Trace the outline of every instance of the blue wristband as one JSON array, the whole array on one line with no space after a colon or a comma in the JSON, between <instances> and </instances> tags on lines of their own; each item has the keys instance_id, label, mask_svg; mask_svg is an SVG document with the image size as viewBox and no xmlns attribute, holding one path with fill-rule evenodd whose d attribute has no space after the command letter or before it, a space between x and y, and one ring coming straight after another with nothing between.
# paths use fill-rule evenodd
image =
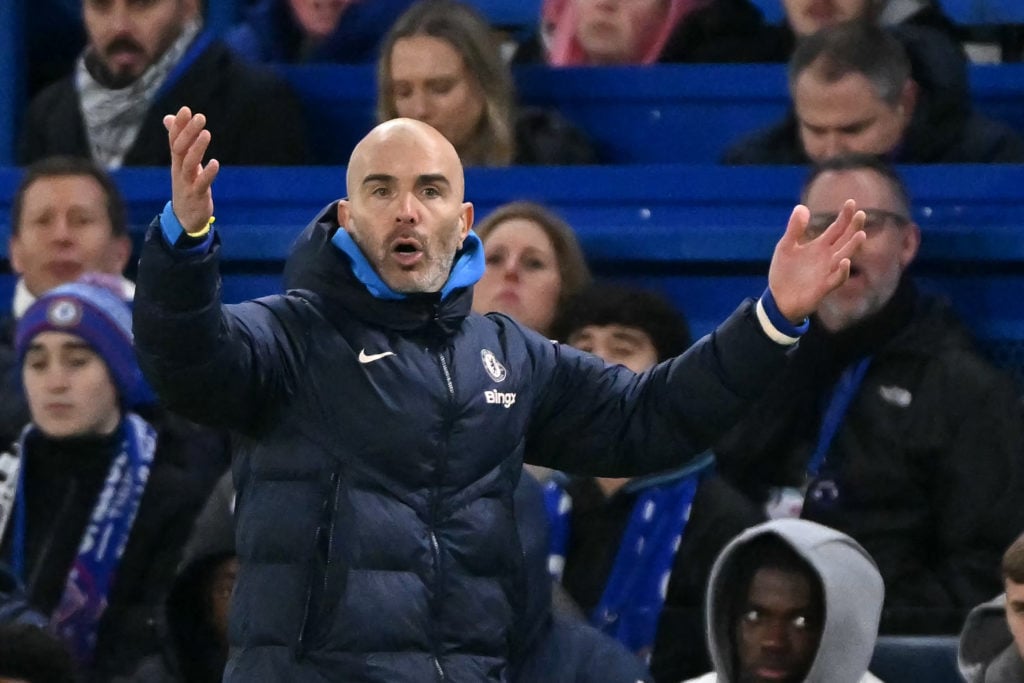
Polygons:
<instances>
[{"instance_id":1,"label":"blue wristband","mask_svg":"<svg viewBox=\"0 0 1024 683\"><path fill-rule=\"evenodd\" d=\"M799 325L793 325L779 310L776 302L770 288L766 288L761 298L762 305L770 323L780 332L789 337L799 337L809 329L809 321L806 317Z\"/></svg>"},{"instance_id":2,"label":"blue wristband","mask_svg":"<svg viewBox=\"0 0 1024 683\"><path fill-rule=\"evenodd\" d=\"M172 202L168 200L160 216L161 231L168 245L175 247L187 252L199 252L208 250L213 240L213 227L203 235L203 239L198 243L186 233L179 220L173 211Z\"/></svg>"}]
</instances>

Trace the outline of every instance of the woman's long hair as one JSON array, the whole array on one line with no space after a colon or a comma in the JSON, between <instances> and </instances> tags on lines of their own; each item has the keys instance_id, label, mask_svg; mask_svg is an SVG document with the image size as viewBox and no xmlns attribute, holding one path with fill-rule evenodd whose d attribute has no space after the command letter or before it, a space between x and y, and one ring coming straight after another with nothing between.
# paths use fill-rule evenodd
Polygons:
<instances>
[{"instance_id":1,"label":"woman's long hair","mask_svg":"<svg viewBox=\"0 0 1024 683\"><path fill-rule=\"evenodd\" d=\"M510 71L502 59L488 24L473 8L452 0L422 0L409 8L394 24L384 38L377 70L378 89L377 108L378 123L397 117L391 69L391 56L395 43L401 39L425 35L445 41L460 55L470 75L483 94L485 103L483 115L469 141L458 152L464 165L506 166L512 163L515 153L514 124L514 87Z\"/></svg>"}]
</instances>

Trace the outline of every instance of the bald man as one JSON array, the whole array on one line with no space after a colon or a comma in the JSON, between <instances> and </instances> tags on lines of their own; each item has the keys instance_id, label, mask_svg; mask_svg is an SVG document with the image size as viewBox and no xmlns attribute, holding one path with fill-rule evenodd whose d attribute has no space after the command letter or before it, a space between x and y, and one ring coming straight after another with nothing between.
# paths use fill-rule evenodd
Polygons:
<instances>
[{"instance_id":1,"label":"bald man","mask_svg":"<svg viewBox=\"0 0 1024 683\"><path fill-rule=\"evenodd\" d=\"M863 214L849 203L834 225L815 241L801 239L808 211L798 207L774 254L765 296L744 304L713 335L642 376L538 336L502 314L471 314L472 287L484 270L483 246L472 231L473 206L464 201L463 168L450 142L426 124L400 118L377 126L354 150L347 171L347 197L327 205L299 237L285 268L288 293L226 307L218 299L219 238L210 227L217 162L201 163L210 138L203 115L184 110L165 118L172 155L172 198L148 234L141 259L135 311L136 340L144 370L168 406L202 422L231 427L238 435L235 459L237 549L241 565L230 614L232 653L225 681L256 681L503 681L527 634L521 626L526 579L512 498L523 460L567 471L622 478L681 465L733 422L746 401L772 380L806 317L849 273L849 257L862 241Z\"/></svg>"}]
</instances>

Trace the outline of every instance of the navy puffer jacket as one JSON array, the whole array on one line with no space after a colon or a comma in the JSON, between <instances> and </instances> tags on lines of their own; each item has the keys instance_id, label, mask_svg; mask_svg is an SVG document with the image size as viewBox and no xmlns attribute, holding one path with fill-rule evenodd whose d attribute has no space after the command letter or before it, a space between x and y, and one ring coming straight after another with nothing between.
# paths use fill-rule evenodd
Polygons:
<instances>
[{"instance_id":1,"label":"navy puffer jacket","mask_svg":"<svg viewBox=\"0 0 1024 683\"><path fill-rule=\"evenodd\" d=\"M158 226L150 230L141 259L135 309L136 342L146 375L169 406L200 421L228 426L239 434L234 470L237 489L236 534L241 567L232 606L230 636L234 646L227 681L373 681L505 681L513 627L525 609L522 551L514 518L513 495L525 451L537 464L605 476L625 476L676 466L689 454L701 452L781 367L786 352L763 333L749 304L687 354L640 376L534 334L504 316L470 314L471 288L392 301L375 298L353 274L351 260L329 241L337 226L333 204L300 236L285 274L290 293L236 305L220 306L217 240L207 254L196 254L168 246Z\"/></svg>"}]
</instances>

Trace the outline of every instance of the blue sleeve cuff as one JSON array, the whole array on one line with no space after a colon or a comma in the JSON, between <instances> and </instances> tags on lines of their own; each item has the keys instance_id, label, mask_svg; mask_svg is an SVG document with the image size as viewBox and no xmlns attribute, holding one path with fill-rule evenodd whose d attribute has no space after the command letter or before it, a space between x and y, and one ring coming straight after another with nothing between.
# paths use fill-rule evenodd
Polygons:
<instances>
[{"instance_id":1,"label":"blue sleeve cuff","mask_svg":"<svg viewBox=\"0 0 1024 683\"><path fill-rule=\"evenodd\" d=\"M795 343L809 328L809 320L805 318L800 325L793 325L779 310L770 288L766 288L757 304L757 311L759 320L768 335L780 343L789 344Z\"/></svg>"},{"instance_id":2,"label":"blue sleeve cuff","mask_svg":"<svg viewBox=\"0 0 1024 683\"><path fill-rule=\"evenodd\" d=\"M214 233L212 228L198 240L189 236L184 230L179 220L173 212L172 202L168 200L160 216L160 223L162 232L167 244L182 251L199 253L207 251L212 243Z\"/></svg>"}]
</instances>

